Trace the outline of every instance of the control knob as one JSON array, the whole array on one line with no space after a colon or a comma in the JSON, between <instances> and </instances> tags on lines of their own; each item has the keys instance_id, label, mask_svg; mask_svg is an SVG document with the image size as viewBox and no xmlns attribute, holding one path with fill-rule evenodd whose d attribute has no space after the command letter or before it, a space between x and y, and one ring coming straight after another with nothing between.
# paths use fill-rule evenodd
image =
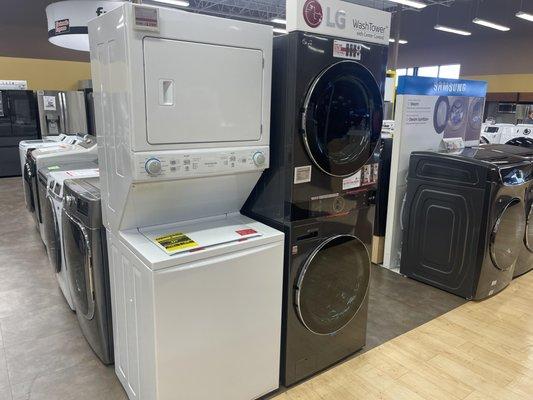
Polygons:
<instances>
[{"instance_id":1,"label":"control knob","mask_svg":"<svg viewBox=\"0 0 533 400\"><path fill-rule=\"evenodd\" d=\"M259 167L265 164L266 160L265 156L262 152L258 151L252 157L253 163L254 161L255 166Z\"/></svg>"},{"instance_id":2,"label":"control knob","mask_svg":"<svg viewBox=\"0 0 533 400\"><path fill-rule=\"evenodd\" d=\"M145 169L148 174L152 176L156 176L160 174L162 169L161 163L160 160L159 160L155 158L151 158L146 161L145 165Z\"/></svg>"}]
</instances>

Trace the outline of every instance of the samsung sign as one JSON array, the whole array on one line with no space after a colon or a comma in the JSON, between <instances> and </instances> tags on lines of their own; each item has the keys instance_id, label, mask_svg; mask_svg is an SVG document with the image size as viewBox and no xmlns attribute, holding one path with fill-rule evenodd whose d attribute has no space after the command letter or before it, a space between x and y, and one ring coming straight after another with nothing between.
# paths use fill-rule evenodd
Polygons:
<instances>
[{"instance_id":1,"label":"samsung sign","mask_svg":"<svg viewBox=\"0 0 533 400\"><path fill-rule=\"evenodd\" d=\"M453 96L476 97L486 97L487 83L484 81L479 81L455 79L449 79L422 77L404 76L399 77L397 92L398 95L416 95L439 96Z\"/></svg>"},{"instance_id":2,"label":"samsung sign","mask_svg":"<svg viewBox=\"0 0 533 400\"><path fill-rule=\"evenodd\" d=\"M391 18L389 13L372 8L365 7L342 1L328 0L287 0L286 4L287 26L287 31L302 31L326 34L332 36L388 45L389 43Z\"/></svg>"}]
</instances>

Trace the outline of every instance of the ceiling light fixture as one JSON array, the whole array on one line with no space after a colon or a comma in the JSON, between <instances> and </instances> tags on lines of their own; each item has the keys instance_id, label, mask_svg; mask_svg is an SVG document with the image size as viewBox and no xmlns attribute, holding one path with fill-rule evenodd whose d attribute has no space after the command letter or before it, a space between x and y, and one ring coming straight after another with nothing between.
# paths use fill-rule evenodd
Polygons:
<instances>
[{"instance_id":1,"label":"ceiling light fixture","mask_svg":"<svg viewBox=\"0 0 533 400\"><path fill-rule=\"evenodd\" d=\"M437 30L445 32L452 33L464 36L470 36L471 34L471 32L442 25L438 24L434 26L434 29Z\"/></svg>"},{"instance_id":2,"label":"ceiling light fixture","mask_svg":"<svg viewBox=\"0 0 533 400\"><path fill-rule=\"evenodd\" d=\"M272 21L271 22L278 24L286 25L286 20L281 18L274 18L270 20Z\"/></svg>"},{"instance_id":3,"label":"ceiling light fixture","mask_svg":"<svg viewBox=\"0 0 533 400\"><path fill-rule=\"evenodd\" d=\"M424 3L420 1L414 0L389 0L392 1L392 2L404 5L418 9L421 9L427 7L427 4Z\"/></svg>"},{"instance_id":4,"label":"ceiling light fixture","mask_svg":"<svg viewBox=\"0 0 533 400\"><path fill-rule=\"evenodd\" d=\"M484 19L478 18L473 19L473 23L501 31L509 31L510 29L511 28L492 22Z\"/></svg>"},{"instance_id":5,"label":"ceiling light fixture","mask_svg":"<svg viewBox=\"0 0 533 400\"><path fill-rule=\"evenodd\" d=\"M274 27L273 30L273 32L281 34L283 34L287 33L287 30L286 29L278 28Z\"/></svg>"},{"instance_id":6,"label":"ceiling light fixture","mask_svg":"<svg viewBox=\"0 0 533 400\"><path fill-rule=\"evenodd\" d=\"M186 7L190 6L189 1L183 0L153 0L154 2L159 3L165 4L182 7Z\"/></svg>"},{"instance_id":7,"label":"ceiling light fixture","mask_svg":"<svg viewBox=\"0 0 533 400\"><path fill-rule=\"evenodd\" d=\"M400 39L399 42L399 44L406 44L409 42L406 40ZM395 43L395 39L393 38L389 38L389 42L391 43Z\"/></svg>"},{"instance_id":8,"label":"ceiling light fixture","mask_svg":"<svg viewBox=\"0 0 533 400\"><path fill-rule=\"evenodd\" d=\"M529 21L532 21L533 23L533 14L528 13L523 11L520 11L514 15L516 15L516 17Z\"/></svg>"}]
</instances>

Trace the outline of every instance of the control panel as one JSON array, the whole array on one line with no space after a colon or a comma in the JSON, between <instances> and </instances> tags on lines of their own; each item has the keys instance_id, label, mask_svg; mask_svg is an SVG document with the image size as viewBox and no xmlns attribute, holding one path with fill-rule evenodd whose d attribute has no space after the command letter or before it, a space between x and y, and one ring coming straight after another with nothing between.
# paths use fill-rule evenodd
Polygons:
<instances>
[{"instance_id":1,"label":"control panel","mask_svg":"<svg viewBox=\"0 0 533 400\"><path fill-rule=\"evenodd\" d=\"M260 147L234 148L225 150L217 149L167 151L148 153L139 153L135 154L134 180L157 180L180 179L195 177L236 173L250 171L261 171L269 167L269 146Z\"/></svg>"}]
</instances>

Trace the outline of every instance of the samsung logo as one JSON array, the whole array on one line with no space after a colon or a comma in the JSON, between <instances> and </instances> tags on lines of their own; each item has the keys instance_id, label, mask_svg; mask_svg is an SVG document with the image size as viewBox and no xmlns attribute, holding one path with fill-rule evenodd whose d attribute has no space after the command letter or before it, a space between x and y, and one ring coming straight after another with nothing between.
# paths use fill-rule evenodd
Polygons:
<instances>
[{"instance_id":1,"label":"samsung logo","mask_svg":"<svg viewBox=\"0 0 533 400\"><path fill-rule=\"evenodd\" d=\"M444 92L442 91L460 93L466 92L467 88L467 84L465 83L442 82L441 82L438 82L434 84L434 91L439 92Z\"/></svg>"}]
</instances>

